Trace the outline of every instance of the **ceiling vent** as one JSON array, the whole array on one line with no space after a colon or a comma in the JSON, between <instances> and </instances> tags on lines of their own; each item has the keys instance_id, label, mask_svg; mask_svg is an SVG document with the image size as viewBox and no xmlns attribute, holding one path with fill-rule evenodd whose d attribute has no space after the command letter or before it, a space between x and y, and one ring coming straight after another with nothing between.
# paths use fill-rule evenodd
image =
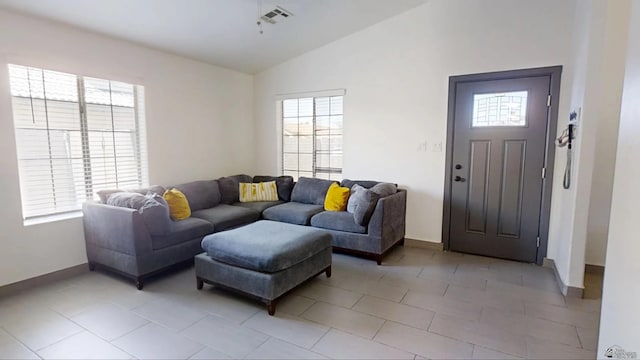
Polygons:
<instances>
[{"instance_id":1,"label":"ceiling vent","mask_svg":"<svg viewBox=\"0 0 640 360\"><path fill-rule=\"evenodd\" d=\"M287 18L293 16L293 14L279 6L276 6L276 8L272 10L261 16L261 20L262 20L267 23L274 24Z\"/></svg>"}]
</instances>

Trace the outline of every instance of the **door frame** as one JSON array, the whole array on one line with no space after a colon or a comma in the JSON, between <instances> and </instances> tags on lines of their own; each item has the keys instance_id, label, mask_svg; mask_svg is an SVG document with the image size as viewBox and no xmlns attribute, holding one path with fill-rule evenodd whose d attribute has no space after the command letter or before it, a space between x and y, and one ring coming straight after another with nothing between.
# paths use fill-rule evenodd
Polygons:
<instances>
[{"instance_id":1,"label":"door frame","mask_svg":"<svg viewBox=\"0 0 640 360\"><path fill-rule=\"evenodd\" d=\"M536 264L541 265L547 253L552 190L555 154L555 137L558 120L560 89L562 66L551 66L545 67L463 75L449 76L449 82L446 149L444 199L443 206L442 239L444 250L450 250L451 199L452 173L452 166L454 142L454 130L456 95L458 84L469 82L501 80L543 76L550 77L550 85L549 92L551 100L547 113L547 120L546 143L544 158L545 178L543 179L541 209L538 232L539 232L540 242L536 256Z\"/></svg>"}]
</instances>

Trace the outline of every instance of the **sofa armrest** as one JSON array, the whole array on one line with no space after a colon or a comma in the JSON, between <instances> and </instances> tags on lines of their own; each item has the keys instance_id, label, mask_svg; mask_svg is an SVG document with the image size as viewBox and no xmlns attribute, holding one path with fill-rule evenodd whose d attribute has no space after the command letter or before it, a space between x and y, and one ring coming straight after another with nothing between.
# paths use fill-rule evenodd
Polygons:
<instances>
[{"instance_id":1,"label":"sofa armrest","mask_svg":"<svg viewBox=\"0 0 640 360\"><path fill-rule=\"evenodd\" d=\"M383 252L399 240L403 239L405 235L406 223L406 201L407 191L399 188L398 192L392 195L379 199L368 226L368 233L373 236L381 239L381 247L380 251Z\"/></svg>"},{"instance_id":2,"label":"sofa armrest","mask_svg":"<svg viewBox=\"0 0 640 360\"><path fill-rule=\"evenodd\" d=\"M143 220L142 215L136 210L123 207L119 207L93 202L87 202L83 204L83 219L85 236L85 240L88 246L92 245L135 256L151 253L152 249L150 235Z\"/></svg>"}]
</instances>

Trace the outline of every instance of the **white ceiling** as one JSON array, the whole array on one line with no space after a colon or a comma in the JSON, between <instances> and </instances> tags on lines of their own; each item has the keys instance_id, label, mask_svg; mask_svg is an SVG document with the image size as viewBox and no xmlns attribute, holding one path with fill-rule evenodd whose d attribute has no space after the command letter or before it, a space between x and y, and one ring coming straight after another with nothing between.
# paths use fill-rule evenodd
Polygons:
<instances>
[{"instance_id":1,"label":"white ceiling","mask_svg":"<svg viewBox=\"0 0 640 360\"><path fill-rule=\"evenodd\" d=\"M248 73L255 73L367 27L422 4L428 0L107 0L0 0L0 7L57 21L214 64ZM264 34L260 35L256 23L260 6L262 15L272 9L278 4L295 15L274 25L263 24Z\"/></svg>"}]
</instances>

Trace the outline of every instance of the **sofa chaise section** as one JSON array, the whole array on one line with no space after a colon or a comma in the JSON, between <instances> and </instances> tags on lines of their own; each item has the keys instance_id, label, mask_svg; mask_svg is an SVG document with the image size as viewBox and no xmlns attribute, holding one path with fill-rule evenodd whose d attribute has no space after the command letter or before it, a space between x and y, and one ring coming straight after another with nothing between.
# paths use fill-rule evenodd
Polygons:
<instances>
[{"instance_id":1,"label":"sofa chaise section","mask_svg":"<svg viewBox=\"0 0 640 360\"><path fill-rule=\"evenodd\" d=\"M135 280L138 288L142 289L144 278L182 262L192 261L195 255L202 251L200 243L204 236L254 222L260 218L260 212L249 208L229 205L221 202L226 201L233 203L238 201L237 191L222 197L218 180L203 180L173 186L184 193L192 212L191 217L182 220L172 221L168 216L161 218L143 216L143 210L121 206L114 206L102 203L88 202L83 205L85 238L89 264L92 269L97 265L112 270ZM113 194L147 194L147 188L132 191L112 190L102 192L101 197L105 202ZM232 187L240 181L251 180L250 176L238 175L230 178ZM167 231L158 231L159 225L166 225Z\"/></svg>"},{"instance_id":2,"label":"sofa chaise section","mask_svg":"<svg viewBox=\"0 0 640 360\"><path fill-rule=\"evenodd\" d=\"M323 228L332 234L334 251L350 253L374 259L380 265L384 256L396 245L404 245L406 222L406 190L399 188L397 193L379 199L365 231L363 227L355 223L349 225L346 214L340 213L323 212L316 215L311 219L312 226Z\"/></svg>"},{"instance_id":3,"label":"sofa chaise section","mask_svg":"<svg viewBox=\"0 0 640 360\"><path fill-rule=\"evenodd\" d=\"M83 205L84 228L88 262L92 270L96 265L102 266L135 280L137 288L142 290L144 278L173 265L190 260L201 251L200 242L204 236L213 232L214 228L212 224L202 219L192 218L177 222L166 235L151 235L143 219L142 215L138 210L98 203L88 202Z\"/></svg>"}]
</instances>

